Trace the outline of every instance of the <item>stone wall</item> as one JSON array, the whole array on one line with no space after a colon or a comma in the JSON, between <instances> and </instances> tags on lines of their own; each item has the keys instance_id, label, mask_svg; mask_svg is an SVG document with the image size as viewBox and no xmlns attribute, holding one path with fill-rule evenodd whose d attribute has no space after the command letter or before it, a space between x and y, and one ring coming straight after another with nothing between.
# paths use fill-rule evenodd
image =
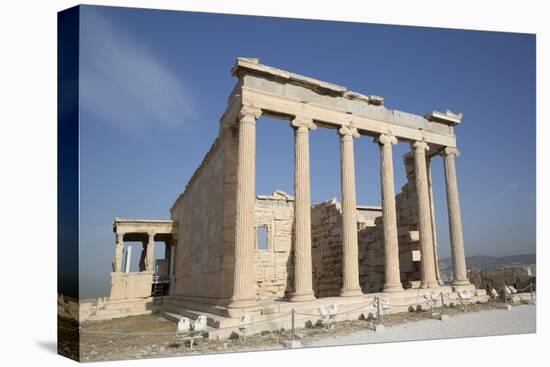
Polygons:
<instances>
[{"instance_id":1,"label":"stone wall","mask_svg":"<svg viewBox=\"0 0 550 367\"><path fill-rule=\"evenodd\" d=\"M294 212L293 207L293 197L281 191L276 191L270 196L258 196L256 202L256 227L263 226L267 227L268 246L267 250L255 250L256 292L257 298L261 300L270 299L288 298L293 290L293 264L292 229ZM342 269L341 208L336 199L332 199L312 206L312 246L313 286L316 297L338 296L342 281L341 275ZM364 229L375 227L375 219L381 215L381 207L357 206L358 228Z\"/></svg>"},{"instance_id":2,"label":"stone wall","mask_svg":"<svg viewBox=\"0 0 550 367\"><path fill-rule=\"evenodd\" d=\"M316 297L326 297L339 295L342 282L342 213L340 203L333 199L312 206L312 244L313 286ZM396 196L396 203L401 280L405 288L418 288L420 281L420 259L418 221L414 169L410 157L406 156L405 161L407 176L407 182ZM359 260L359 271L360 283L363 293L380 292L383 288L385 279L384 272L384 256L383 221L380 208L361 206L357 205Z\"/></svg>"},{"instance_id":3,"label":"stone wall","mask_svg":"<svg viewBox=\"0 0 550 367\"><path fill-rule=\"evenodd\" d=\"M339 296L342 283L342 216L341 205L336 199L332 199L313 206L311 214L312 222L312 254L313 276L313 288L316 297L324 297ZM381 215L381 207L357 206L358 230L364 231L375 226L376 218ZM362 255L360 252L359 256L361 259Z\"/></svg>"},{"instance_id":4,"label":"stone wall","mask_svg":"<svg viewBox=\"0 0 550 367\"><path fill-rule=\"evenodd\" d=\"M204 301L211 299L215 301L221 298L227 298L227 292L232 292L225 283L222 287L222 272L224 265L229 264L228 268L232 269L232 259L224 259L223 233L224 223L224 195L226 188L227 164L226 160L227 150L231 145L231 139L226 138L231 134L222 135L215 141L199 167L193 175L184 191L178 198L172 207L171 212L172 220L178 224L177 237L177 246L175 256L175 278L174 295L179 296L199 298ZM225 277L231 280L233 276Z\"/></svg>"},{"instance_id":5,"label":"stone wall","mask_svg":"<svg viewBox=\"0 0 550 367\"><path fill-rule=\"evenodd\" d=\"M152 284L153 272L147 271L140 272L131 272L127 273L123 272L117 272L111 273L111 283L110 300L119 300L128 299L145 298L150 297L152 290Z\"/></svg>"},{"instance_id":6,"label":"stone wall","mask_svg":"<svg viewBox=\"0 0 550 367\"><path fill-rule=\"evenodd\" d=\"M276 191L270 196L258 195L256 201L256 227L265 227L267 231L267 249L263 250L256 249L254 256L257 299L263 300L268 299L278 299L290 296L293 290L292 231L294 210L293 206L294 202L293 197L281 191Z\"/></svg>"},{"instance_id":7,"label":"stone wall","mask_svg":"<svg viewBox=\"0 0 550 367\"><path fill-rule=\"evenodd\" d=\"M292 292L293 280L293 239L292 235L293 215L293 198L284 192L276 191L270 196L258 196L256 202L256 227L263 226L267 227L267 250L255 250L255 273L257 298L261 300L289 297ZM342 216L341 205L335 198L315 205L311 208L312 236L312 257L313 289L316 297L324 297L339 296L342 283ZM359 255L359 274L363 293L377 292L382 290L384 283L384 251L381 207L359 206L357 208ZM407 183L396 197L399 241L401 278L405 287L417 287L419 279L420 253L418 249L418 232L416 228L416 199L414 191L414 176L409 176L413 184Z\"/></svg>"},{"instance_id":8,"label":"stone wall","mask_svg":"<svg viewBox=\"0 0 550 367\"><path fill-rule=\"evenodd\" d=\"M314 205L311 212L312 240L312 255L313 287L314 294L318 298L323 297L338 296L342 285L342 218L341 205L334 199Z\"/></svg>"}]
</instances>

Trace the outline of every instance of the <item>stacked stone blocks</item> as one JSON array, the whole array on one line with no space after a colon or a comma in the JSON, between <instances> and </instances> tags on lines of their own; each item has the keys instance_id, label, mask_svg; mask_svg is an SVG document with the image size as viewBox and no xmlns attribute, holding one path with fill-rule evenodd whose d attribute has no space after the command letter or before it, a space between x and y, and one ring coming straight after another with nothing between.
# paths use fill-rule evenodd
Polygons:
<instances>
[{"instance_id":1,"label":"stacked stone blocks","mask_svg":"<svg viewBox=\"0 0 550 367\"><path fill-rule=\"evenodd\" d=\"M276 191L270 196L258 195L256 200L255 215L255 228L263 226L267 228L267 249L263 250L256 248L254 253L256 294L258 300L289 298L293 290L293 273L294 269L292 258L292 234L294 211L293 204L294 198L281 191Z\"/></svg>"}]
</instances>

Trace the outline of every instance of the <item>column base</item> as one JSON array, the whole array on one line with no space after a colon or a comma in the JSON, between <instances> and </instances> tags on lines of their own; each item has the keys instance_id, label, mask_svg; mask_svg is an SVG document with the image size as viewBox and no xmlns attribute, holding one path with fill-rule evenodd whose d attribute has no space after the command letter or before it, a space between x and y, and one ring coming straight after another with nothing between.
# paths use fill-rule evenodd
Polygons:
<instances>
[{"instance_id":1,"label":"column base","mask_svg":"<svg viewBox=\"0 0 550 367\"><path fill-rule=\"evenodd\" d=\"M257 305L257 303L255 299L249 299L247 300L236 300L230 301L232 302L227 305L227 308L240 308L253 307Z\"/></svg>"},{"instance_id":2,"label":"column base","mask_svg":"<svg viewBox=\"0 0 550 367\"><path fill-rule=\"evenodd\" d=\"M401 286L401 284L397 285L385 285L383 291L383 292L388 293L402 291L405 289Z\"/></svg>"},{"instance_id":3,"label":"column base","mask_svg":"<svg viewBox=\"0 0 550 367\"><path fill-rule=\"evenodd\" d=\"M467 280L453 280L451 284L453 286L466 286L472 284L468 281L470 280L465 279Z\"/></svg>"},{"instance_id":4,"label":"column base","mask_svg":"<svg viewBox=\"0 0 550 367\"><path fill-rule=\"evenodd\" d=\"M339 296L344 297L359 296L363 295L363 294L360 288L356 288L354 289L342 289Z\"/></svg>"},{"instance_id":5,"label":"column base","mask_svg":"<svg viewBox=\"0 0 550 367\"><path fill-rule=\"evenodd\" d=\"M308 301L316 299L313 292L308 292L304 293L293 293L290 299L291 302L299 302Z\"/></svg>"}]
</instances>

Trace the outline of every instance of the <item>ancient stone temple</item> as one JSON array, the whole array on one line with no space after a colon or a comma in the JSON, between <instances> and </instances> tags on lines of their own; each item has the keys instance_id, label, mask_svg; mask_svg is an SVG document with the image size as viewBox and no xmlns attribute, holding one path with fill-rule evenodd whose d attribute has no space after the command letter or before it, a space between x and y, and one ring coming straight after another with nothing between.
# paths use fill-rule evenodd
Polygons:
<instances>
[{"instance_id":1,"label":"ancient stone temple","mask_svg":"<svg viewBox=\"0 0 550 367\"><path fill-rule=\"evenodd\" d=\"M457 300L457 292L468 290L477 301L486 300L485 292L471 286L467 278L455 159L458 153L454 128L461 123L461 114L434 111L421 116L386 108L382 97L351 92L342 86L310 78L261 64L258 59L238 58L231 72L237 82L228 100L226 112L221 117L218 136L185 188L170 208L171 221L115 219L114 229L116 241L110 302L162 298L161 307L164 311L189 316L205 314L211 327L238 325L239 316L248 315L256 320L292 309L315 310L325 304L334 304L344 309L381 296L402 305L435 290ZM256 124L262 116L276 117L294 130L294 196L281 191L257 195L255 185ZM340 144L341 174L341 197L312 205L310 196L309 151L309 134L316 128L333 129ZM430 164L436 158L444 161L451 249L454 273L452 284L443 284L439 275ZM369 139L380 148L380 167L361 167L372 172L373 179L380 177L382 207L360 206L356 202L354 143L357 139ZM143 242L139 272L130 272L122 267L125 240ZM394 159L391 147L399 141L410 144L411 151L402 159ZM398 193L394 186L395 169L406 169L408 181ZM155 241L166 242L166 257L155 262L153 255ZM345 317L358 317L351 310Z\"/></svg>"}]
</instances>

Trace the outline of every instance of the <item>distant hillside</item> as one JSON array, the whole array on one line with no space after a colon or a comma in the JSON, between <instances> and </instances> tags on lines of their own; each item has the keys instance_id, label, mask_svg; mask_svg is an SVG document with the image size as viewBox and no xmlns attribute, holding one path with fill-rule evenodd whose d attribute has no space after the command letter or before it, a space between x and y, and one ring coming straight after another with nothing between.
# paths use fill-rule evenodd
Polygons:
<instances>
[{"instance_id":1,"label":"distant hillside","mask_svg":"<svg viewBox=\"0 0 550 367\"><path fill-rule=\"evenodd\" d=\"M506 266L536 264L536 254L523 254L521 255L517 255L497 257L484 255L466 257L467 268L472 269L489 268ZM452 259L450 258L439 259L440 269L443 270L452 269Z\"/></svg>"}]
</instances>

